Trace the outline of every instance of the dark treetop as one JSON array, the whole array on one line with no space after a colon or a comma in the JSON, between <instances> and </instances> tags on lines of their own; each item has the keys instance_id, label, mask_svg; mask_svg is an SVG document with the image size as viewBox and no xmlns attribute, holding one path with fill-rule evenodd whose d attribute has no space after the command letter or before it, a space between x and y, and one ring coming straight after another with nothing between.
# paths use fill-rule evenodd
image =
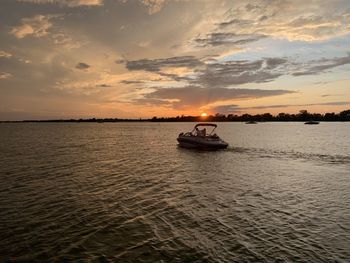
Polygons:
<instances>
[{"instance_id":1,"label":"dark treetop","mask_svg":"<svg viewBox=\"0 0 350 263\"><path fill-rule=\"evenodd\" d=\"M305 110L300 110L298 114L281 113L274 115L267 113L254 115L246 114L239 115L233 114L227 114L227 115L218 113L214 115L210 115L205 117L197 116L190 116L162 117L154 117L150 119L131 119L109 118L101 118L79 119L65 119L43 120L31 120L19 121L22 122L102 122L149 122L219 122L243 122L252 121L267 122L271 121L278 122L276 121L289 122L287 121L296 122L298 121L303 122L312 120L315 121L350 121L350 110L345 110L339 113L327 113L323 114L317 113L310 113Z\"/></svg>"}]
</instances>

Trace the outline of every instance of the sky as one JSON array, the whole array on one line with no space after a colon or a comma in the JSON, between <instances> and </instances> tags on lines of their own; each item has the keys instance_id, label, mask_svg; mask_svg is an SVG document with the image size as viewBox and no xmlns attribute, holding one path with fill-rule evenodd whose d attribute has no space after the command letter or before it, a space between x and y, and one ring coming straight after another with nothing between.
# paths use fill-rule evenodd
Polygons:
<instances>
[{"instance_id":1,"label":"sky","mask_svg":"<svg viewBox=\"0 0 350 263\"><path fill-rule=\"evenodd\" d=\"M350 108L350 1L346 0L267 0L251 1L217 0L0 0L0 120L50 119L63 118L146 118L156 116L198 115L204 112L211 114L220 113L224 114L293 113L303 110L322 113L343 111Z\"/></svg>"}]
</instances>

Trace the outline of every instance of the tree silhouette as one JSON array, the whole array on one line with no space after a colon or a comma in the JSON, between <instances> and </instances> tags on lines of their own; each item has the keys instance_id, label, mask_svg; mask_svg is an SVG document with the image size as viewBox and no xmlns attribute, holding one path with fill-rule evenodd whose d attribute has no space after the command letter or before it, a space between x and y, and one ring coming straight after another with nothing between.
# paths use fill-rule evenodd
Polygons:
<instances>
[{"instance_id":1,"label":"tree silhouette","mask_svg":"<svg viewBox=\"0 0 350 263\"><path fill-rule=\"evenodd\" d=\"M226 114L217 113L214 115L210 115L204 118L200 116L184 116L184 115L173 117L159 117L155 116L149 119L140 119L142 118L134 119L104 118L76 119L40 120L27 120L21 122L242 122L257 121L263 122L267 121L282 122L287 122L291 121L298 122L303 122L311 120L318 121L326 121L330 122L337 121L350 121L350 109L348 110L344 110L337 114L333 112L329 113L322 114L318 113L310 113L306 110L300 110L298 114L279 113L275 116L269 113L260 114L252 115L246 113L241 115L232 114L224 115ZM0 121L1 122L17 122L15 121Z\"/></svg>"}]
</instances>

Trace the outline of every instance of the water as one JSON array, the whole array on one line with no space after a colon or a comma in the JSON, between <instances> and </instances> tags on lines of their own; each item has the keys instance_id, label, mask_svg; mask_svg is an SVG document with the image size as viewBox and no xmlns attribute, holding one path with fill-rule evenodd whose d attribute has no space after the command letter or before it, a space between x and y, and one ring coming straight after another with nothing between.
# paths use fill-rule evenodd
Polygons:
<instances>
[{"instance_id":1,"label":"water","mask_svg":"<svg viewBox=\"0 0 350 263\"><path fill-rule=\"evenodd\" d=\"M0 124L0 261L26 261L141 262L350 262L350 123L322 123L313 127L299 123L263 123L256 125L247 125L240 123L219 123L218 134L230 144L229 149L215 152L193 151L177 147L176 137L179 132L190 130L194 123L25 123L19 124Z\"/></svg>"}]
</instances>

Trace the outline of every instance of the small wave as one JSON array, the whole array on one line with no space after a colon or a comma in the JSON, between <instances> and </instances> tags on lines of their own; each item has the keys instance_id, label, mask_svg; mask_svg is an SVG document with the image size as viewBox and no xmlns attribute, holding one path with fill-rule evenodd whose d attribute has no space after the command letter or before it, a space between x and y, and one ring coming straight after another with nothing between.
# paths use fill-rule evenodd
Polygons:
<instances>
[{"instance_id":1,"label":"small wave","mask_svg":"<svg viewBox=\"0 0 350 263\"><path fill-rule=\"evenodd\" d=\"M321 154L315 153L307 153L292 151L282 151L269 149L257 148L233 147L227 148L227 151L235 153L245 154L253 156L260 158L267 158L286 159L290 159L306 161L317 161L329 164L350 164L350 156L340 155Z\"/></svg>"}]
</instances>

